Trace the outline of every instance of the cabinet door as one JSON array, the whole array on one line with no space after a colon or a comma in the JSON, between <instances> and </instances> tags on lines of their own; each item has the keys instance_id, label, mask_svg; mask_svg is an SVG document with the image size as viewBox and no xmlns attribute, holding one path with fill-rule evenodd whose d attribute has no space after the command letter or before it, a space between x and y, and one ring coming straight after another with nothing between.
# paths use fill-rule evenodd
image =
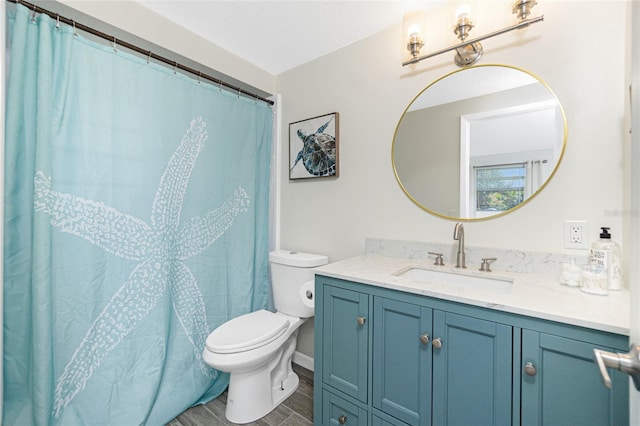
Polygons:
<instances>
[{"instance_id":1,"label":"cabinet door","mask_svg":"<svg viewBox=\"0 0 640 426\"><path fill-rule=\"evenodd\" d=\"M323 310L322 375L323 382L363 402L367 403L367 380L369 319L368 295L358 292L327 286L324 290Z\"/></svg>"},{"instance_id":2,"label":"cabinet door","mask_svg":"<svg viewBox=\"0 0 640 426\"><path fill-rule=\"evenodd\" d=\"M367 426L367 411L341 398L340 398L325 390L323 393L323 420L322 425L342 425Z\"/></svg>"},{"instance_id":3,"label":"cabinet door","mask_svg":"<svg viewBox=\"0 0 640 426\"><path fill-rule=\"evenodd\" d=\"M432 309L378 297L374 297L373 350L373 406L390 415L412 425L427 425L431 423L431 353L430 336L432 325Z\"/></svg>"},{"instance_id":4,"label":"cabinet door","mask_svg":"<svg viewBox=\"0 0 640 426\"><path fill-rule=\"evenodd\" d=\"M529 330L522 330L522 403L522 425L586 425L628 425L628 377L620 372L609 369L612 382L612 389L608 389L603 386L598 368L593 359L594 345L587 343ZM600 348L613 352L612 348ZM524 366L531 363L526 370Z\"/></svg>"},{"instance_id":5,"label":"cabinet door","mask_svg":"<svg viewBox=\"0 0 640 426\"><path fill-rule=\"evenodd\" d=\"M440 311L434 311L433 356L433 423L440 425L506 425L511 424L512 388L512 327L488 321ZM435 339L440 339L439 345Z\"/></svg>"}]
</instances>

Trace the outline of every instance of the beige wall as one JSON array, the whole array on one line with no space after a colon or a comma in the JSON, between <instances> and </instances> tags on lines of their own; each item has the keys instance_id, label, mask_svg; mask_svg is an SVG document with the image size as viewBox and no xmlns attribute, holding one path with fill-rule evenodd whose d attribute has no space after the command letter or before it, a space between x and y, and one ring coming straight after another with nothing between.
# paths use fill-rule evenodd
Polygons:
<instances>
[{"instance_id":1,"label":"beige wall","mask_svg":"<svg viewBox=\"0 0 640 426\"><path fill-rule=\"evenodd\" d=\"M460 142L460 115L454 115L452 105L458 105L462 102L458 102L405 113L402 118L402 125L397 127L393 155L397 174L407 192L421 205L435 212L445 215L458 216L460 200Z\"/></svg>"},{"instance_id":2,"label":"beige wall","mask_svg":"<svg viewBox=\"0 0 640 426\"><path fill-rule=\"evenodd\" d=\"M277 89L282 96L282 124L335 111L340 112L340 178L288 181L287 156L282 157L282 221L281 244L283 248L325 254L335 261L363 253L365 240L369 236L395 239L452 242L454 223L431 215L418 208L402 192L393 173L390 157L392 140L398 119L417 93L437 78L455 69L451 52L407 68L401 66L400 38L401 24L397 26L278 76ZM544 191L525 206L500 219L465 224L467 245L586 254L582 251L565 250L563 246L563 219L587 220L589 237L597 239L599 226L610 226L615 239L623 242L623 172L625 165L623 154L628 135L625 117L628 91L626 81L627 1L594 1L579 3L564 1L544 1L533 12L545 14L545 21L522 31L509 33L484 42L485 55L481 62L513 65L530 71L548 83L563 104L568 120L568 141L564 158L556 174ZM497 29L511 20L509 2L484 2L474 34L481 34ZM446 10L435 10L428 18L433 31L450 32ZM306 325L299 339L299 350L312 356L311 325ZM454 43L450 39L425 47L424 52ZM491 18L506 15L506 22Z\"/></svg>"}]
</instances>

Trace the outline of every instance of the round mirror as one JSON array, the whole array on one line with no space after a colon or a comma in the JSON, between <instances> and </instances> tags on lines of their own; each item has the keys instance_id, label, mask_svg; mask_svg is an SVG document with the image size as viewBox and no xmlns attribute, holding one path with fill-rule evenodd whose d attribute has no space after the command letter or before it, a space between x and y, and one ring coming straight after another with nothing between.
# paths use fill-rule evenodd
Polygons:
<instances>
[{"instance_id":1,"label":"round mirror","mask_svg":"<svg viewBox=\"0 0 640 426\"><path fill-rule=\"evenodd\" d=\"M556 96L546 84L531 73L513 67L500 65L478 65L453 72L435 81L421 92L406 109L397 125L392 148L392 164L399 184L412 201L425 210L440 217L458 220L476 220L503 215L521 206L542 190L553 175L564 153L567 132L565 114Z\"/></svg>"}]
</instances>

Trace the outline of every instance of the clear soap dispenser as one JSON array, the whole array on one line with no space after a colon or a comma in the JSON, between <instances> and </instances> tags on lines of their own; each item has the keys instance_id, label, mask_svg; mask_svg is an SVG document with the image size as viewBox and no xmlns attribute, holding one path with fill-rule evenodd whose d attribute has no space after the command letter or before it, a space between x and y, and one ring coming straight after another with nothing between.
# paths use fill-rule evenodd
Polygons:
<instances>
[{"instance_id":1,"label":"clear soap dispenser","mask_svg":"<svg viewBox=\"0 0 640 426\"><path fill-rule=\"evenodd\" d=\"M622 286L622 279L621 250L619 244L612 240L608 227L601 227L600 239L592 243L590 254L591 262L596 262L597 265L605 269L607 274L607 284L609 290L620 290Z\"/></svg>"}]
</instances>

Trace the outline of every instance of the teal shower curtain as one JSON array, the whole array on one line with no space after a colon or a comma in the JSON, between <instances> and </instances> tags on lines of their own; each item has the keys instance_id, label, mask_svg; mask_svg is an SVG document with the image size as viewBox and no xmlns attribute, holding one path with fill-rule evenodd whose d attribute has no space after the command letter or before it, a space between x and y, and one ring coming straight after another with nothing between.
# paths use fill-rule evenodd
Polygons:
<instances>
[{"instance_id":1,"label":"teal shower curtain","mask_svg":"<svg viewBox=\"0 0 640 426\"><path fill-rule=\"evenodd\" d=\"M228 376L204 365L201 355L208 333L227 319L268 306L268 202L272 117L270 106L195 80L127 53L77 36L72 28L18 5L9 17L10 63L6 111L6 153L4 243L4 425L159 425L168 422L186 408L218 396L228 384Z\"/></svg>"}]
</instances>

